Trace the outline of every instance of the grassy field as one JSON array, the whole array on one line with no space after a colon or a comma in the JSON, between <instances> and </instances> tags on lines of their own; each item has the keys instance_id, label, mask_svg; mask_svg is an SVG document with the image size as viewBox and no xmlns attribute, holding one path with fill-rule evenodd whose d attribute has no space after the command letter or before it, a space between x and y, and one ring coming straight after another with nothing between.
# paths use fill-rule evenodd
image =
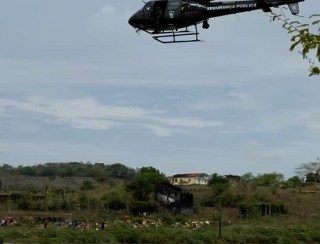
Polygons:
<instances>
[{"instance_id":1,"label":"grassy field","mask_svg":"<svg viewBox=\"0 0 320 244\"><path fill-rule=\"evenodd\" d=\"M142 222L133 220L128 223L117 221L107 223L104 230L96 230L94 224L89 230L75 229L58 229L55 225L50 223L46 229L42 225L36 224L25 224L18 226L0 227L0 241L8 243L320 243L320 220L309 220L289 219L285 217L274 218L268 217L263 217L256 219L251 219L241 220L231 223L223 223L222 230L222 236L219 238L218 226L218 222L212 221L208 224L200 224L200 221L186 219L186 222L177 222L170 224L157 221Z\"/></svg>"},{"instance_id":2,"label":"grassy field","mask_svg":"<svg viewBox=\"0 0 320 244\"><path fill-rule=\"evenodd\" d=\"M95 185L94 189L85 191L79 190L83 181L91 178L79 178L75 177L50 179L46 177L37 178L28 177L5 176L2 180L3 192L7 193L6 189L22 189L39 188L43 193L47 186L53 195L54 188L70 188L70 192L66 192L64 196L71 202L88 204L87 206L67 212L60 211L49 211L37 212L32 210L24 211L18 210L17 206L13 204L9 205L9 201L0 203L0 219L10 215L18 223L9 227L0 226L0 243L122 243L256 243L320 243L320 184L306 184L302 187L291 188L268 186L258 186L254 184L232 183L224 195L228 203L222 207L222 227L221 236L219 236L219 205L207 206L203 204L212 198L212 189L208 186L183 186L185 190L192 193L194 197L194 208L195 212L194 216L172 215L166 211L152 214L135 216L129 215L129 222L123 222L122 217L129 212L125 209L118 211L107 211L103 204L106 199L116 196L120 199L127 199L129 193L125 190L125 185L115 182L100 185L92 179ZM287 213L271 216L263 216L259 214L246 218L240 218L238 204L242 201L264 203L275 203L284 204ZM87 221L90 225L90 229L80 228L69 228L69 223L73 220ZM96 223L105 220L105 230L96 230ZM46 229L43 224L44 218L50 221ZM64 228L57 228L57 221L61 221ZM86 196L82 200L81 196Z\"/></svg>"}]
</instances>

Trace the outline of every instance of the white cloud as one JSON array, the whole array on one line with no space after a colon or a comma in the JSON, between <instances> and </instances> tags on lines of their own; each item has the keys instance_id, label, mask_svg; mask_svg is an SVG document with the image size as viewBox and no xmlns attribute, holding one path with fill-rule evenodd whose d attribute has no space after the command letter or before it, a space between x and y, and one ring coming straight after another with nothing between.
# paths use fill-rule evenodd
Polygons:
<instances>
[{"instance_id":1,"label":"white cloud","mask_svg":"<svg viewBox=\"0 0 320 244\"><path fill-rule=\"evenodd\" d=\"M154 125L145 125L145 127L149 129L156 135L162 137L172 136L173 135L175 131L170 129Z\"/></svg>"},{"instance_id":2,"label":"white cloud","mask_svg":"<svg viewBox=\"0 0 320 244\"><path fill-rule=\"evenodd\" d=\"M225 124L221 121L204 121L200 119L180 118L154 118L153 120L157 122L162 123L169 126L187 127L194 128L200 128L211 127L222 126Z\"/></svg>"},{"instance_id":3,"label":"white cloud","mask_svg":"<svg viewBox=\"0 0 320 244\"><path fill-rule=\"evenodd\" d=\"M99 103L93 99L86 98L82 99L69 99L51 100L37 97L33 97L24 101L20 101L9 99L0 99L0 111L2 110L2 116L11 116L17 111L20 113L27 112L26 118L37 116L38 120L42 120L48 123L63 124L79 129L88 129L107 130L116 126L127 126L130 124L135 124L152 129L155 135L164 136L168 136L177 130L181 132L180 127L189 129L210 127L215 126L222 126L223 122L206 121L196 118L187 118L169 117L165 115L165 111L161 110L150 110L137 107L124 106L106 105Z\"/></svg>"}]
</instances>

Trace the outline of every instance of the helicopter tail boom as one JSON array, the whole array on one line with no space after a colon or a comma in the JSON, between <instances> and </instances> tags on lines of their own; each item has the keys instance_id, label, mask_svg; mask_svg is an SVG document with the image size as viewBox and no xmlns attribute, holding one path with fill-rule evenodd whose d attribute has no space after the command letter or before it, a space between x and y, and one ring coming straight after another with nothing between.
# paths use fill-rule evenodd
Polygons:
<instances>
[{"instance_id":1,"label":"helicopter tail boom","mask_svg":"<svg viewBox=\"0 0 320 244\"><path fill-rule=\"evenodd\" d=\"M285 5L287 4L291 13L294 15L300 14L299 13L299 2L303 2L305 0L258 0L258 4L268 7L268 8L277 6L281 5Z\"/></svg>"},{"instance_id":2,"label":"helicopter tail boom","mask_svg":"<svg viewBox=\"0 0 320 244\"><path fill-rule=\"evenodd\" d=\"M299 12L299 2L305 1L303 0L257 0L258 6L263 10L267 12L268 12L267 10L271 8L269 7L276 7L282 5L288 5L288 6L290 10L293 15L297 15Z\"/></svg>"}]
</instances>

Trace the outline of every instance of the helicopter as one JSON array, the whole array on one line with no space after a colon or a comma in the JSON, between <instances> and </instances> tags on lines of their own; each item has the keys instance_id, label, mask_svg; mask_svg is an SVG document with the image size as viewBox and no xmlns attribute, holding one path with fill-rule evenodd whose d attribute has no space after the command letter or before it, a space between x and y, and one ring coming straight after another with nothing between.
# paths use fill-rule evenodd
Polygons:
<instances>
[{"instance_id":1,"label":"helicopter","mask_svg":"<svg viewBox=\"0 0 320 244\"><path fill-rule=\"evenodd\" d=\"M145 5L130 18L128 22L138 32L143 31L151 35L157 42L166 43L197 42L199 41L199 34L197 26L202 23L202 28L207 30L210 26L208 20L211 18L244 12L260 9L265 12L271 12L271 8L287 5L293 15L299 14L299 2L303 2L305 0L255 0L233 1L223 1L215 2L211 0L155 0L153 1L145 2ZM194 26L193 32L188 29L190 26Z\"/></svg>"}]
</instances>

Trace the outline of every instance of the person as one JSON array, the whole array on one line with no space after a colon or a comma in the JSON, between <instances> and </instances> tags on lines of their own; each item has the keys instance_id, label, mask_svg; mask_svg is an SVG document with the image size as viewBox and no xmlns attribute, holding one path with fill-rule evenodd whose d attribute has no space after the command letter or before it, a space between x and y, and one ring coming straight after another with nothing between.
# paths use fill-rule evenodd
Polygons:
<instances>
[{"instance_id":1,"label":"person","mask_svg":"<svg viewBox=\"0 0 320 244\"><path fill-rule=\"evenodd\" d=\"M105 222L103 221L101 221L100 225L100 229L103 230L105 229Z\"/></svg>"},{"instance_id":2,"label":"person","mask_svg":"<svg viewBox=\"0 0 320 244\"><path fill-rule=\"evenodd\" d=\"M128 222L129 218L128 215L125 215L123 218L124 223L125 222Z\"/></svg>"},{"instance_id":3,"label":"person","mask_svg":"<svg viewBox=\"0 0 320 244\"><path fill-rule=\"evenodd\" d=\"M47 218L44 222L44 229L47 229L48 225L48 221Z\"/></svg>"},{"instance_id":4,"label":"person","mask_svg":"<svg viewBox=\"0 0 320 244\"><path fill-rule=\"evenodd\" d=\"M155 29L154 33L159 33L160 29L160 22L163 14L162 11L161 7L158 5L156 5L154 9L154 14L153 12L155 23Z\"/></svg>"}]
</instances>

